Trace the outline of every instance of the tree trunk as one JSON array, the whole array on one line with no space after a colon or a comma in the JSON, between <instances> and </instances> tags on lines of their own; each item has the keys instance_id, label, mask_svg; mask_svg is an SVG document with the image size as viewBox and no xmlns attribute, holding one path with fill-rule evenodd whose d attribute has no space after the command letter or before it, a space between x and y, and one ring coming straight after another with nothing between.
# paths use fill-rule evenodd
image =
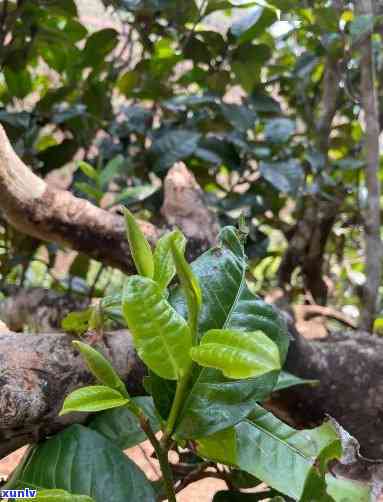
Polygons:
<instances>
[{"instance_id":1,"label":"tree trunk","mask_svg":"<svg viewBox=\"0 0 383 502\"><path fill-rule=\"evenodd\" d=\"M361 319L360 324L361 328L371 332L376 315L378 306L378 294L381 276L382 243L380 237L380 193L379 170L379 114L376 87L375 68L372 47L372 37L370 33L363 41L360 48L361 56L361 97L364 113L366 131L365 137L366 166L365 171L367 194L367 206L364 212L365 250L366 254L365 263L365 271L366 279L363 289ZM359 15L374 16L374 8L371 0L359 0L357 4Z\"/></svg>"}]
</instances>

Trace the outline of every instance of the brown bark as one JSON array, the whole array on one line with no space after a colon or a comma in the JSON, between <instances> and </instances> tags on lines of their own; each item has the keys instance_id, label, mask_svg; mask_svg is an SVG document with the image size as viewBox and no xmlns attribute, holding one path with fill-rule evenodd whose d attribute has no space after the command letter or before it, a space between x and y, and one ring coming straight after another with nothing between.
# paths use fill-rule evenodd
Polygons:
<instances>
[{"instance_id":1,"label":"brown bark","mask_svg":"<svg viewBox=\"0 0 383 502\"><path fill-rule=\"evenodd\" d=\"M131 274L135 270L129 251L124 228L124 222L122 216L100 209L84 199L77 198L68 191L55 189L33 173L18 157L11 146L4 130L0 125L0 207L7 221L20 232L42 240L55 242L81 252L108 265L113 266ZM191 173L181 164L170 170L165 181L165 197L162 212L165 226L170 225L174 222L184 223L185 236L190 237L189 255L196 257L201 250L210 247L215 241L218 228L215 217L205 205L202 192ZM180 198L176 201L168 200L177 190L166 187L181 184L181 190L191 208L188 218L192 219L194 211L198 216L198 223L204 216L205 221L204 225L198 224L198 229L189 225L187 218L177 218L178 214L185 215L184 202ZM156 241L163 231L142 220L140 224L145 235L152 244Z\"/></svg>"},{"instance_id":2,"label":"brown bark","mask_svg":"<svg viewBox=\"0 0 383 502\"><path fill-rule=\"evenodd\" d=\"M379 136L380 132L379 121L379 113L376 86L375 66L372 47L372 33L364 39L360 49L361 57L360 63L361 67L361 99L363 107L366 127L365 138L366 165L365 169L366 185L368 195L367 206L364 212L365 250L365 270L366 280L363 288L362 299L363 304L361 314L360 327L371 332L376 315L378 306L378 295L381 277L382 242L380 236L380 193L379 170ZM359 0L357 6L359 15L374 15L374 10L372 0Z\"/></svg>"},{"instance_id":3,"label":"brown bark","mask_svg":"<svg viewBox=\"0 0 383 502\"><path fill-rule=\"evenodd\" d=\"M85 422L87 414L72 414L62 417L57 417L64 398L75 388L90 384L94 381L91 375L86 368L80 355L71 345L72 336L60 333L37 335L4 332L0 334L0 459L12 451L28 443L34 442L61 429L66 425L76 422ZM133 394L142 393L141 382L145 371L143 365L138 361L128 331L117 331L106 335L97 346L112 363L118 372L127 383L129 391Z\"/></svg>"},{"instance_id":4,"label":"brown bark","mask_svg":"<svg viewBox=\"0 0 383 502\"><path fill-rule=\"evenodd\" d=\"M380 439L383 435L383 421L382 417L383 401L383 338L364 332L339 333L320 340L307 340L300 336L291 325L290 330L294 338L290 347L286 368L290 372L303 378L316 379L320 381L317 387L300 386L281 392L276 398L277 405L288 414L294 424L303 426L319 424L328 415L333 417L351 434L361 443L361 453L368 457L379 459L383 458L383 445Z\"/></svg>"},{"instance_id":5,"label":"brown bark","mask_svg":"<svg viewBox=\"0 0 383 502\"><path fill-rule=\"evenodd\" d=\"M87 298L68 294L64 295L52 289L37 288L22 289L12 293L3 300L0 300L0 317L12 332L21 332L26 326L31 331L37 333L56 331L61 329L61 322L64 317L71 312L85 310L91 301Z\"/></svg>"}]
</instances>

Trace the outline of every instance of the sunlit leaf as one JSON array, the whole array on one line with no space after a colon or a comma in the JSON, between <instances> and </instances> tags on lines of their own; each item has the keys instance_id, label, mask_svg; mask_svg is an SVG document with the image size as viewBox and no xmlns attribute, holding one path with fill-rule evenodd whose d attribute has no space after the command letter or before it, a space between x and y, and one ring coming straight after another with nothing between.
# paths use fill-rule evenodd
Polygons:
<instances>
[{"instance_id":1,"label":"sunlit leaf","mask_svg":"<svg viewBox=\"0 0 383 502\"><path fill-rule=\"evenodd\" d=\"M278 348L273 341L260 331L252 332L243 332L232 330L209 330L202 338L199 346L191 349L191 358L200 365L220 369L227 378L247 378L259 376L274 370L280 369L280 360Z\"/></svg>"},{"instance_id":2,"label":"sunlit leaf","mask_svg":"<svg viewBox=\"0 0 383 502\"><path fill-rule=\"evenodd\" d=\"M130 401L125 398L117 391L105 386L96 386L83 387L74 391L65 399L60 415L62 415L73 412L97 412L126 405Z\"/></svg>"},{"instance_id":3,"label":"sunlit leaf","mask_svg":"<svg viewBox=\"0 0 383 502\"><path fill-rule=\"evenodd\" d=\"M154 266L153 255L149 244L133 214L125 207L124 211L127 235L132 256L136 267L139 274L147 277L152 278L154 273Z\"/></svg>"},{"instance_id":4,"label":"sunlit leaf","mask_svg":"<svg viewBox=\"0 0 383 502\"><path fill-rule=\"evenodd\" d=\"M191 345L191 335L190 330L184 318L180 316L168 302L158 284L149 278L137 276L133 276L128 278L125 284L122 301L124 317L133 336L135 347L139 356L149 368L162 377L173 380L181 378L191 363L189 352Z\"/></svg>"}]
</instances>

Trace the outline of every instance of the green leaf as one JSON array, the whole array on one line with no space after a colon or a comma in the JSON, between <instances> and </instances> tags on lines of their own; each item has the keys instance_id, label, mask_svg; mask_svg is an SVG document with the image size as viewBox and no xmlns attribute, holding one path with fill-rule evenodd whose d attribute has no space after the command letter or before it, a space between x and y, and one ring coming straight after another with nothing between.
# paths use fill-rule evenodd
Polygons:
<instances>
[{"instance_id":1,"label":"green leaf","mask_svg":"<svg viewBox=\"0 0 383 502\"><path fill-rule=\"evenodd\" d=\"M335 502L370 502L373 500L372 487L365 483L349 479L343 479L339 477L336 477L329 472L325 477L327 486L327 492Z\"/></svg>"},{"instance_id":2,"label":"green leaf","mask_svg":"<svg viewBox=\"0 0 383 502\"><path fill-rule=\"evenodd\" d=\"M98 433L80 425L72 425L60 433L32 448L27 454L20 467L7 485L7 490L16 487L30 487L39 489L62 489L72 493L86 495L92 497L95 502L103 502L111 500L114 502L125 502L129 500L141 500L147 502L155 502L156 498L150 483L140 469L116 446ZM111 499L111 489L113 493L113 499Z\"/></svg>"},{"instance_id":3,"label":"green leaf","mask_svg":"<svg viewBox=\"0 0 383 502\"><path fill-rule=\"evenodd\" d=\"M295 195L303 182L304 176L303 170L300 164L296 161L292 159L287 160L289 161L271 162L262 161L260 164L260 170L262 177L278 190L283 193Z\"/></svg>"},{"instance_id":4,"label":"green leaf","mask_svg":"<svg viewBox=\"0 0 383 502\"><path fill-rule=\"evenodd\" d=\"M122 312L121 299L121 293L114 295L109 295L102 298L100 306L105 317L106 317L116 322L121 325L125 324Z\"/></svg>"},{"instance_id":5,"label":"green leaf","mask_svg":"<svg viewBox=\"0 0 383 502\"><path fill-rule=\"evenodd\" d=\"M15 71L8 67L5 67L3 71L5 80L10 94L20 99L25 98L32 90L32 79L30 74L28 70L26 69Z\"/></svg>"},{"instance_id":6,"label":"green leaf","mask_svg":"<svg viewBox=\"0 0 383 502\"><path fill-rule=\"evenodd\" d=\"M39 502L93 502L94 499L85 495L75 495L68 492L64 490L56 489L51 490L38 490L37 495L33 499L34 501ZM25 501L25 497L23 498L16 498L16 501Z\"/></svg>"},{"instance_id":7,"label":"green leaf","mask_svg":"<svg viewBox=\"0 0 383 502\"><path fill-rule=\"evenodd\" d=\"M268 121L265 128L265 140L273 144L279 144L287 142L295 132L295 122L289 119L285 118L276 118Z\"/></svg>"},{"instance_id":8,"label":"green leaf","mask_svg":"<svg viewBox=\"0 0 383 502\"><path fill-rule=\"evenodd\" d=\"M117 81L116 86L120 93L128 97L130 97L133 90L136 87L140 80L140 74L136 71L130 70L121 75Z\"/></svg>"},{"instance_id":9,"label":"green leaf","mask_svg":"<svg viewBox=\"0 0 383 502\"><path fill-rule=\"evenodd\" d=\"M223 463L230 466L230 465L234 466L237 462L237 456L236 433L234 427L230 427L208 436L201 438L197 440L197 452L201 457L205 457L217 463Z\"/></svg>"},{"instance_id":10,"label":"green leaf","mask_svg":"<svg viewBox=\"0 0 383 502\"><path fill-rule=\"evenodd\" d=\"M231 26L230 31L233 36L238 39L238 43L244 43L250 41L264 33L265 30L277 20L277 17L275 11L266 7L256 7L250 10L249 14L241 17Z\"/></svg>"},{"instance_id":11,"label":"green leaf","mask_svg":"<svg viewBox=\"0 0 383 502\"><path fill-rule=\"evenodd\" d=\"M320 384L320 381L314 380L303 379L284 371L281 371L279 375L278 381L276 387L275 385L274 391L278 391L299 385L304 385L315 386Z\"/></svg>"},{"instance_id":12,"label":"green leaf","mask_svg":"<svg viewBox=\"0 0 383 502\"><path fill-rule=\"evenodd\" d=\"M177 382L173 380L166 380L160 377L153 372L149 370L149 376L145 378L144 386L147 391L152 395L155 406L157 411L163 420L167 420L173 403L177 385Z\"/></svg>"},{"instance_id":13,"label":"green leaf","mask_svg":"<svg viewBox=\"0 0 383 502\"><path fill-rule=\"evenodd\" d=\"M86 363L86 364L91 372L101 384L116 390L125 397L129 397L124 384L108 360L98 351L87 344L77 341L73 341L72 343L80 352Z\"/></svg>"},{"instance_id":14,"label":"green leaf","mask_svg":"<svg viewBox=\"0 0 383 502\"><path fill-rule=\"evenodd\" d=\"M62 329L67 332L73 332L79 334L85 333L88 329L89 321L93 310L89 308L83 311L69 313L62 321L61 324Z\"/></svg>"},{"instance_id":15,"label":"green leaf","mask_svg":"<svg viewBox=\"0 0 383 502\"><path fill-rule=\"evenodd\" d=\"M174 230L173 232L167 233L160 238L157 242L154 254L154 274L153 279L159 285L161 289L165 290L175 275L176 271L171 249L171 243L172 241L182 254L184 252L186 244L186 239L180 230Z\"/></svg>"},{"instance_id":16,"label":"green leaf","mask_svg":"<svg viewBox=\"0 0 383 502\"><path fill-rule=\"evenodd\" d=\"M127 278L123 293L123 313L129 329L132 333L137 353L147 366L160 376L172 380L177 380L183 376L191 364L189 353L191 346L191 335L190 330L186 322L167 301L159 285L149 278L137 276Z\"/></svg>"},{"instance_id":17,"label":"green leaf","mask_svg":"<svg viewBox=\"0 0 383 502\"><path fill-rule=\"evenodd\" d=\"M187 301L188 309L188 321L193 339L192 342L195 343L197 335L197 331L198 317L202 302L202 296L199 283L190 266L185 259L184 254L180 252L176 236L173 236L170 242L171 250L178 277L180 281L182 289Z\"/></svg>"},{"instance_id":18,"label":"green leaf","mask_svg":"<svg viewBox=\"0 0 383 502\"><path fill-rule=\"evenodd\" d=\"M140 426L136 416L126 407L122 407L109 410L98 414L88 423L88 427L98 432L107 438L123 450L134 446L144 441L147 437ZM153 401L151 397L145 396L132 398L131 401L144 411L145 415L149 417L150 424L154 432L158 431L160 427Z\"/></svg>"},{"instance_id":19,"label":"green leaf","mask_svg":"<svg viewBox=\"0 0 383 502\"><path fill-rule=\"evenodd\" d=\"M251 332L261 330L273 340L279 348L281 363L286 358L288 344L288 337L285 323L273 307L258 299L248 290L245 279L245 273L247 264L242 245L234 228L228 226L220 233L220 244L202 255L191 265L193 272L199 280L201 286L203 302L199 319L199 332L203 333L211 329L231 329ZM226 428L238 422L245 417L253 410L256 403L268 397L276 384L279 371L274 371L260 377L244 380L227 380L219 370L204 368L194 375L193 385L181 411L176 430L176 436L183 438L199 438ZM181 289L179 288L170 295L170 302L182 316L186 318L187 308Z\"/></svg>"},{"instance_id":20,"label":"green leaf","mask_svg":"<svg viewBox=\"0 0 383 502\"><path fill-rule=\"evenodd\" d=\"M254 129L256 124L257 116L254 111L253 111L248 107L250 106L223 103L220 106L223 114L225 118L236 130L245 132L249 129Z\"/></svg>"},{"instance_id":21,"label":"green leaf","mask_svg":"<svg viewBox=\"0 0 383 502\"><path fill-rule=\"evenodd\" d=\"M113 205L119 204L123 204L127 206L134 204L137 202L142 201L150 197L154 193L158 191L158 187L149 184L145 184L140 186L130 187L126 189L121 192L115 197Z\"/></svg>"},{"instance_id":22,"label":"green leaf","mask_svg":"<svg viewBox=\"0 0 383 502\"><path fill-rule=\"evenodd\" d=\"M123 406L129 402L129 400L123 397L121 393L109 387L103 386L87 386L73 391L64 401L60 415L62 415L73 412L96 412L118 407Z\"/></svg>"},{"instance_id":23,"label":"green leaf","mask_svg":"<svg viewBox=\"0 0 383 502\"><path fill-rule=\"evenodd\" d=\"M85 66L95 66L103 63L105 57L115 48L118 43L118 39L119 35L117 31L111 28L106 28L93 33L87 40L86 44L83 50L83 58Z\"/></svg>"},{"instance_id":24,"label":"green leaf","mask_svg":"<svg viewBox=\"0 0 383 502\"><path fill-rule=\"evenodd\" d=\"M93 166L88 163L84 161L79 161L77 164L78 167L86 176L94 181L98 181L99 176L97 171Z\"/></svg>"},{"instance_id":25,"label":"green leaf","mask_svg":"<svg viewBox=\"0 0 383 502\"><path fill-rule=\"evenodd\" d=\"M136 267L139 274L146 277L152 278L154 273L154 264L152 250L140 227L132 213L126 208L124 208L125 221L128 241L129 241L130 250Z\"/></svg>"},{"instance_id":26,"label":"green leaf","mask_svg":"<svg viewBox=\"0 0 383 502\"><path fill-rule=\"evenodd\" d=\"M297 431L285 424L258 404L249 417L230 428L209 437L198 440L198 453L204 457L217 462L233 465L263 481L270 487L294 499L304 502L310 502L314 500L322 500L321 496L326 494L325 474L326 466L329 460L341 458L341 444L334 427L328 422L314 429ZM228 448L222 447L224 443Z\"/></svg>"},{"instance_id":27,"label":"green leaf","mask_svg":"<svg viewBox=\"0 0 383 502\"><path fill-rule=\"evenodd\" d=\"M219 238L219 245L206 252L191 264L192 271L199 281L202 293L202 304L199 319L199 332L203 333L211 329L236 329L249 332L261 330L278 345L281 355L282 364L287 356L288 342L287 327L281 316L275 308L261 300L252 294L246 285L245 274L247 267L247 262L242 245L237 232L233 227L225 227L221 232ZM187 305L180 286L170 294L170 302L179 313L185 318L187 314Z\"/></svg>"},{"instance_id":28,"label":"green leaf","mask_svg":"<svg viewBox=\"0 0 383 502\"><path fill-rule=\"evenodd\" d=\"M124 163L124 159L122 155L118 155L108 162L99 175L99 182L100 186L103 190L107 189L110 182L120 171Z\"/></svg>"},{"instance_id":29,"label":"green leaf","mask_svg":"<svg viewBox=\"0 0 383 502\"><path fill-rule=\"evenodd\" d=\"M156 159L155 164L155 169L162 171L173 166L175 162L186 158L193 154L197 147L202 134L191 131L178 129L166 132L153 142L152 149L151 149Z\"/></svg>"},{"instance_id":30,"label":"green leaf","mask_svg":"<svg viewBox=\"0 0 383 502\"><path fill-rule=\"evenodd\" d=\"M191 356L193 360L202 366L210 367L222 370L223 374L229 378L247 378L259 376L274 370L280 369L280 364L279 351L277 345L268 337L260 331L252 332L243 332L231 330L210 330L203 337L199 346L191 348Z\"/></svg>"},{"instance_id":31,"label":"green leaf","mask_svg":"<svg viewBox=\"0 0 383 502\"><path fill-rule=\"evenodd\" d=\"M308 501L315 499L319 499L321 494L325 494L324 470L328 461L332 459L341 458L341 444L334 428L330 423L326 423L314 429L296 431L258 405L253 413L245 420L235 426L237 441L238 467L250 473L263 481L269 486L297 500ZM284 475L289 471L289 476Z\"/></svg>"}]
</instances>

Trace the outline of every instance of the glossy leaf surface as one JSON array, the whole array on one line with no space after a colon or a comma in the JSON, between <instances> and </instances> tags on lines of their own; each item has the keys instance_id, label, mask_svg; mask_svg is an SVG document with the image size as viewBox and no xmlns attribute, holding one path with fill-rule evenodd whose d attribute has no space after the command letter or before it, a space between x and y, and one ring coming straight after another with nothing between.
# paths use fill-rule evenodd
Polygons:
<instances>
[{"instance_id":1,"label":"glossy leaf surface","mask_svg":"<svg viewBox=\"0 0 383 502\"><path fill-rule=\"evenodd\" d=\"M142 431L137 418L127 407L123 407L106 411L98 414L88 423L88 427L98 432L110 440L121 449L126 449L134 446L140 443L146 439L146 434ZM159 429L159 421L157 417L152 398L145 396L132 398L132 402L144 411L145 415L149 417L150 423L152 428L156 433Z\"/></svg>"},{"instance_id":2,"label":"glossy leaf surface","mask_svg":"<svg viewBox=\"0 0 383 502\"><path fill-rule=\"evenodd\" d=\"M123 406L129 402L129 400L123 397L121 393L109 387L103 386L94 386L83 387L72 392L65 400L60 415L62 415L73 412L96 412Z\"/></svg>"},{"instance_id":3,"label":"glossy leaf surface","mask_svg":"<svg viewBox=\"0 0 383 502\"><path fill-rule=\"evenodd\" d=\"M210 330L203 337L199 346L191 349L191 358L200 365L222 370L225 377L232 378L247 378L259 376L274 370L280 369L280 361L278 348L274 342L260 331L252 332L243 332L231 330Z\"/></svg>"},{"instance_id":4,"label":"glossy leaf surface","mask_svg":"<svg viewBox=\"0 0 383 502\"><path fill-rule=\"evenodd\" d=\"M172 380L179 379L185 372L191 363L189 352L191 345L191 334L185 319L178 314L165 298L158 284L148 278L137 276L132 276L126 280L123 295L123 313L128 326L133 336L135 346L138 354L148 367L160 376Z\"/></svg>"},{"instance_id":5,"label":"glossy leaf surface","mask_svg":"<svg viewBox=\"0 0 383 502\"><path fill-rule=\"evenodd\" d=\"M176 230L166 234L158 240L154 252L154 274L153 279L157 282L161 289L166 289L169 284L175 275L176 270L171 250L171 241L183 254L186 243L186 239L180 230Z\"/></svg>"},{"instance_id":6,"label":"glossy leaf surface","mask_svg":"<svg viewBox=\"0 0 383 502\"><path fill-rule=\"evenodd\" d=\"M171 250L178 277L180 281L182 289L186 299L188 307L188 322L193 338L193 342L194 344L197 333L197 329L198 317L202 301L202 295L199 283L190 266L186 261L183 252L181 253L174 238L171 241Z\"/></svg>"},{"instance_id":7,"label":"glossy leaf surface","mask_svg":"<svg viewBox=\"0 0 383 502\"><path fill-rule=\"evenodd\" d=\"M220 233L220 244L202 255L192 263L192 270L199 280L201 287L203 300L199 320L199 332L203 333L211 329L236 329L249 332L261 330L273 340L279 348L281 363L285 358L288 346L288 339L286 326L273 307L256 298L248 289L245 281L246 261L241 243L234 228L227 227ZM192 387L181 411L176 431L179 437L199 438L226 428L238 422L250 413L258 401L265 399L271 392L277 381L279 371L274 371L262 376L246 380L227 380L220 371L208 367L195 372ZM187 315L186 303L180 288L171 294L170 301L183 317Z\"/></svg>"},{"instance_id":8,"label":"glossy leaf surface","mask_svg":"<svg viewBox=\"0 0 383 502\"><path fill-rule=\"evenodd\" d=\"M72 344L79 350L89 369L100 383L106 386L116 390L127 397L127 392L123 382L109 361L98 351L89 345L79 341L73 341Z\"/></svg>"},{"instance_id":9,"label":"glossy leaf surface","mask_svg":"<svg viewBox=\"0 0 383 502\"><path fill-rule=\"evenodd\" d=\"M325 466L329 460L340 458L341 452L340 441L333 426L329 423L325 423L319 427L309 430L296 430L287 425L258 405L255 410L250 416L233 427L208 438L204 438L198 441L198 451L205 456L219 462L233 464L263 481L270 487L289 496L295 500L309 501L320 500L322 496L326 496L326 485L324 475ZM225 437L227 449L221 448Z\"/></svg>"},{"instance_id":10,"label":"glossy leaf surface","mask_svg":"<svg viewBox=\"0 0 383 502\"><path fill-rule=\"evenodd\" d=\"M72 493L87 495L93 498L95 502L104 502L109 499L115 502L125 502L129 500L144 500L148 502L155 502L156 498L150 483L145 476L132 461L111 442L96 432L80 425L73 425L51 438L36 446L30 451L18 472L8 484L7 489L18 486L25 487L35 487L39 489L62 489ZM113 489L113 499L110 493Z\"/></svg>"},{"instance_id":11,"label":"glossy leaf surface","mask_svg":"<svg viewBox=\"0 0 383 502\"><path fill-rule=\"evenodd\" d=\"M303 385L316 386L320 384L320 380L315 380L303 379L282 370L279 375L278 381L273 391L278 391L286 389L295 386L299 385Z\"/></svg>"},{"instance_id":12,"label":"glossy leaf surface","mask_svg":"<svg viewBox=\"0 0 383 502\"><path fill-rule=\"evenodd\" d=\"M125 208L124 211L127 236L131 253L137 270L140 275L147 277L152 278L154 273L154 264L152 251L149 244L133 214L129 210Z\"/></svg>"}]
</instances>

